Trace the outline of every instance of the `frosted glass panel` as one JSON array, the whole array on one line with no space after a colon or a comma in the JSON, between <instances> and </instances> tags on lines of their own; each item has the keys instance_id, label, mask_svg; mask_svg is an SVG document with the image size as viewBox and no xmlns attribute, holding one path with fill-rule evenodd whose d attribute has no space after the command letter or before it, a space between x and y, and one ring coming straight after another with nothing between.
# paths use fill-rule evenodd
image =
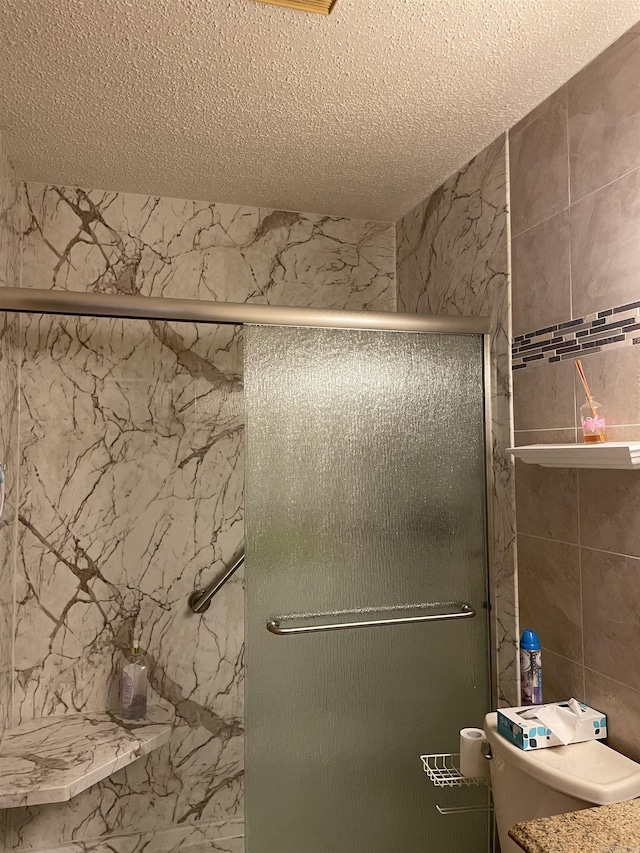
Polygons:
<instances>
[{"instance_id":1,"label":"frosted glass panel","mask_svg":"<svg viewBox=\"0 0 640 853\"><path fill-rule=\"evenodd\" d=\"M246 507L246 803L247 853L483 853L488 849L486 813L440 816L434 807L484 803L482 790L435 790L421 772L420 753L456 751L460 727L481 725L489 700L482 338L469 336L261 327L245 328L245 385L247 428ZM391 615L407 615L406 606L452 600L467 600L478 612L474 619L349 630L279 637L266 631L267 620L302 614L297 624L318 624L325 620L312 615L357 608L399 608Z\"/></svg>"}]
</instances>

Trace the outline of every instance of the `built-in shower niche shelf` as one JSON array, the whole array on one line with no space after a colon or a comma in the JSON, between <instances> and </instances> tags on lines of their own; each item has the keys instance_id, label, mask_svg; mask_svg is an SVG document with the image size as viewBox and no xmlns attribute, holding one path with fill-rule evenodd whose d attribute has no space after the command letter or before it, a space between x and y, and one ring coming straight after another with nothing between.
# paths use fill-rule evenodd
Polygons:
<instances>
[{"instance_id":1,"label":"built-in shower niche shelf","mask_svg":"<svg viewBox=\"0 0 640 853\"><path fill-rule=\"evenodd\" d=\"M149 708L145 718L137 721L125 721L110 713L92 713L55 716L34 719L6 732L0 746L0 809L51 803L65 802L91 786L168 742L171 730L168 712L162 708L155 706Z\"/></svg>"},{"instance_id":2,"label":"built-in shower niche shelf","mask_svg":"<svg viewBox=\"0 0 640 853\"><path fill-rule=\"evenodd\" d=\"M597 444L564 444L534 445L508 448L508 452L525 463L535 464L546 467L576 468L625 469L640 469L640 441L633 442L605 442Z\"/></svg>"}]
</instances>

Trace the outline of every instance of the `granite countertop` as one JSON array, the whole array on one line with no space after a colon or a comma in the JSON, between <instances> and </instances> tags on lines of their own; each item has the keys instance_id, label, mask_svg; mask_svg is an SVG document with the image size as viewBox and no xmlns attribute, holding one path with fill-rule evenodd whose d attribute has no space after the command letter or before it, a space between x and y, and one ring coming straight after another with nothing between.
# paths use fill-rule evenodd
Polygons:
<instances>
[{"instance_id":1,"label":"granite countertop","mask_svg":"<svg viewBox=\"0 0 640 853\"><path fill-rule=\"evenodd\" d=\"M35 719L6 732L0 746L0 809L48 803L64 802L97 782L168 742L171 730L168 713L164 709L151 706L143 720L125 721L113 714L75 714Z\"/></svg>"},{"instance_id":2,"label":"granite countertop","mask_svg":"<svg viewBox=\"0 0 640 853\"><path fill-rule=\"evenodd\" d=\"M527 853L604 853L608 851L640 851L640 798L611 805L596 807L579 811L541 818L516 824L509 832L510 837Z\"/></svg>"}]
</instances>

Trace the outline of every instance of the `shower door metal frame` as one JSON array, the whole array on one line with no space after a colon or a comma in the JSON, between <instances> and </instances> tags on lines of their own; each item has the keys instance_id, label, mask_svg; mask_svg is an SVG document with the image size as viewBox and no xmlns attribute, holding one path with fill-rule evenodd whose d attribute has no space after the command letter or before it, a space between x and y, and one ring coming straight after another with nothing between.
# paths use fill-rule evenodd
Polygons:
<instances>
[{"instance_id":1,"label":"shower door metal frame","mask_svg":"<svg viewBox=\"0 0 640 853\"><path fill-rule=\"evenodd\" d=\"M409 332L425 332L479 334L488 332L488 319L481 317L467 317L293 307L250 303L238 303L123 294L111 294L43 289L0 287L0 311L104 317L110 318L239 325L246 324Z\"/></svg>"},{"instance_id":2,"label":"shower door metal frame","mask_svg":"<svg viewBox=\"0 0 640 853\"><path fill-rule=\"evenodd\" d=\"M497 706L497 628L495 607L492 602L496 579L494 536L494 492L492 409L492 368L489 318L310 308L145 296L137 294L115 294L30 288L0 287L0 312L46 314L121 319L212 324L292 326L298 327L419 333L480 335L483 339L484 410L487 562L488 569L487 604L489 611L490 675L490 691L492 706Z\"/></svg>"},{"instance_id":3,"label":"shower door metal frame","mask_svg":"<svg viewBox=\"0 0 640 853\"><path fill-rule=\"evenodd\" d=\"M497 576L495 562L495 526L494 497L496 492L495 485L493 437L493 415L492 394L493 384L491 350L490 319L482 318L486 324L485 330L482 335L483 341L484 418L485 454L485 507L487 534L487 606L489 610L489 628L490 658L489 662L491 707L497 709L499 700L497 657L497 609L494 598L497 587Z\"/></svg>"}]
</instances>

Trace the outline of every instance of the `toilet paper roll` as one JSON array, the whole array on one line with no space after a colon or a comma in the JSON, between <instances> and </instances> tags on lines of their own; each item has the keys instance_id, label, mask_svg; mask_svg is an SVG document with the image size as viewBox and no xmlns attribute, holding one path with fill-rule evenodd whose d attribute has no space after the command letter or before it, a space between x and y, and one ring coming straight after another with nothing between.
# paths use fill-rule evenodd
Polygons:
<instances>
[{"instance_id":1,"label":"toilet paper roll","mask_svg":"<svg viewBox=\"0 0 640 853\"><path fill-rule=\"evenodd\" d=\"M460 731L460 771L463 776L473 778L489 776L489 761L482 755L481 750L482 745L488 741L483 730L478 728L465 728Z\"/></svg>"}]
</instances>

